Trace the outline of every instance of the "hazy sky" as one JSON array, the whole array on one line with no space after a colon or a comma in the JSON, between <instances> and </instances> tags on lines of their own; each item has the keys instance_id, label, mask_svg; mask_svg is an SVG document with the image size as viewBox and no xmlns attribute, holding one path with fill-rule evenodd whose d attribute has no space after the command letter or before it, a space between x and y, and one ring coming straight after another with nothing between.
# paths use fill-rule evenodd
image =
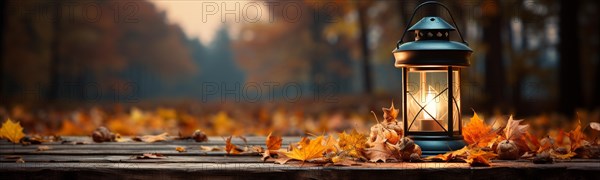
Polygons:
<instances>
[{"instance_id":1,"label":"hazy sky","mask_svg":"<svg viewBox=\"0 0 600 180\"><path fill-rule=\"evenodd\" d=\"M215 1L206 0L150 0L156 4L158 9L166 12L168 20L172 23L179 24L187 35L192 38L197 37L204 43L210 43L217 30L223 25L228 24L230 28L230 33L233 39L236 38L242 23L256 22L254 19L260 19L259 22L268 18L268 9L263 3L246 0L236 1L214 0Z\"/></svg>"}]
</instances>

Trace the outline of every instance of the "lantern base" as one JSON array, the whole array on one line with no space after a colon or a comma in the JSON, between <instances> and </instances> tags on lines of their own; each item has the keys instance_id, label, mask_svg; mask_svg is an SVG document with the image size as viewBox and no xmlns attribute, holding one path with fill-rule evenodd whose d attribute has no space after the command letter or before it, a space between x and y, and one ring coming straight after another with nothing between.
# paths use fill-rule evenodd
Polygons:
<instances>
[{"instance_id":1,"label":"lantern base","mask_svg":"<svg viewBox=\"0 0 600 180\"><path fill-rule=\"evenodd\" d=\"M428 156L440 154L443 154L447 152L457 150L462 148L466 145L463 139L463 135L456 135L451 137L447 136L430 136L410 135L409 137L414 140L414 142L420 146L422 150L422 156Z\"/></svg>"}]
</instances>

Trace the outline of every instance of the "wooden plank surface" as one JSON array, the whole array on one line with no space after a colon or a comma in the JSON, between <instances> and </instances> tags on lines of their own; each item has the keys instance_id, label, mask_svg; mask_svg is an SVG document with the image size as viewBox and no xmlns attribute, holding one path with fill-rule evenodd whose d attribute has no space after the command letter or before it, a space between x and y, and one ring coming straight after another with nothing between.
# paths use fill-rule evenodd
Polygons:
<instances>
[{"instance_id":1,"label":"wooden plank surface","mask_svg":"<svg viewBox=\"0 0 600 180\"><path fill-rule=\"evenodd\" d=\"M396 163L362 163L358 166L339 167L335 166L318 166L308 163L302 164L295 162L284 165L275 164L271 161L263 162L258 154L228 155L223 151L209 152L200 150L200 146L224 146L225 142L222 137L210 137L208 142L195 142L191 140L172 140L164 142L148 143L141 142L105 143L93 143L89 137L64 137L64 140L75 142L89 142L89 144L63 144L59 142L47 143L40 145L15 145L5 141L0 141L0 173L3 179L27 179L68 178L103 179L110 178L143 179L169 179L210 178L244 179L249 178L308 179L328 179L332 178L351 179L377 178L382 179L524 179L597 179L600 173L600 160L594 159L578 159L558 161L552 164L534 164L527 160L509 161L493 160L493 167L470 167L465 163L443 163L435 162L413 163L402 162ZM237 138L232 142L239 146L264 146L265 137L247 137L247 143ZM161 153L167 157L163 159L138 159L134 158L144 153ZM284 147L291 142L297 142L301 137L284 137ZM174 150L178 146L186 147L187 151L181 153ZM38 146L50 146L49 150L37 151ZM26 163L15 163L15 156L22 158Z\"/></svg>"}]
</instances>

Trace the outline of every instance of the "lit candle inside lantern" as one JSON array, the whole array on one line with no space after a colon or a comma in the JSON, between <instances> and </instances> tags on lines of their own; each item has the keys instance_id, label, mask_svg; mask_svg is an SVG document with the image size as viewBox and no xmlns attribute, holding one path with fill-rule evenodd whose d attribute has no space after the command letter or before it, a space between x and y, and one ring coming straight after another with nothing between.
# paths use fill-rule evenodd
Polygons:
<instances>
[{"instance_id":1,"label":"lit candle inside lantern","mask_svg":"<svg viewBox=\"0 0 600 180\"><path fill-rule=\"evenodd\" d=\"M435 95L434 93L436 93L431 86L429 86L429 90L427 93L425 102L427 103L425 109L428 113L423 113L423 118L426 120L432 120L435 118L430 115L436 116L437 114L437 103L434 99Z\"/></svg>"},{"instance_id":2,"label":"lit candle inside lantern","mask_svg":"<svg viewBox=\"0 0 600 180\"><path fill-rule=\"evenodd\" d=\"M435 96L437 95L437 91L430 86L428 86L428 91L424 91L422 92L426 93L425 98L425 105L424 112L422 112L423 116L423 118L421 122L421 130L428 131L438 131L443 130L437 122L436 123L437 117L437 109L439 105L439 103L434 100Z\"/></svg>"}]
</instances>

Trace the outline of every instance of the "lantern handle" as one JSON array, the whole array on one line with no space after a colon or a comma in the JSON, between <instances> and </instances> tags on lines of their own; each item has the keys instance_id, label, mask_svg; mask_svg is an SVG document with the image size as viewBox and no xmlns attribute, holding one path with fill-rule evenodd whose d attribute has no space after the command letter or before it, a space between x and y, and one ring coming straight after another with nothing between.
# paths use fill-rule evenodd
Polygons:
<instances>
[{"instance_id":1,"label":"lantern handle","mask_svg":"<svg viewBox=\"0 0 600 180\"><path fill-rule=\"evenodd\" d=\"M416 14L417 11L422 7L426 5L430 5L432 4L442 6L448 13L458 33L460 38L463 43L468 45L468 44L464 39L460 31L458 26L455 21L449 9L443 4L439 2L435 1L427 1L417 6L413 12L402 35L401 39L397 42L397 48L399 47L402 42L403 44L403 39L408 31L409 27L409 26L412 22L413 19Z\"/></svg>"}]
</instances>

